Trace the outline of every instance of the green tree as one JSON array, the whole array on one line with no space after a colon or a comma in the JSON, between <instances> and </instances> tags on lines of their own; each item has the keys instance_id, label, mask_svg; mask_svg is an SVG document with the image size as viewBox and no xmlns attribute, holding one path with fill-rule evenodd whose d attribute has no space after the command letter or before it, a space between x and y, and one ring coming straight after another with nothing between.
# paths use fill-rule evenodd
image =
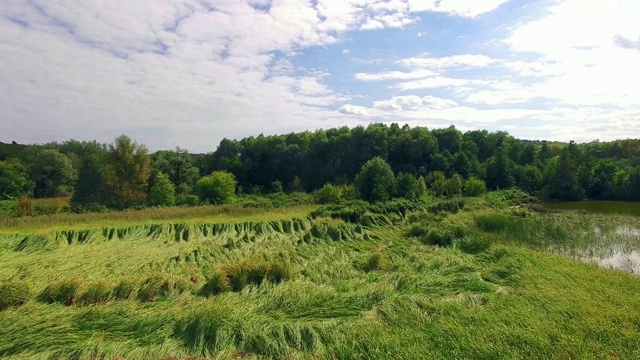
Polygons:
<instances>
[{"instance_id":1,"label":"green tree","mask_svg":"<svg viewBox=\"0 0 640 360\"><path fill-rule=\"evenodd\" d=\"M72 195L73 191L73 185L77 178L77 172L69 158L57 150L51 149L43 149L37 153L29 167L29 173L31 178L35 184L34 195L39 198L43 197L47 198L51 197Z\"/></svg>"},{"instance_id":2,"label":"green tree","mask_svg":"<svg viewBox=\"0 0 640 360\"><path fill-rule=\"evenodd\" d=\"M155 175L154 180L149 192L149 201L150 205L157 206L170 206L175 204L176 196L176 190L174 185L167 174L160 172Z\"/></svg>"},{"instance_id":3,"label":"green tree","mask_svg":"<svg viewBox=\"0 0 640 360\"><path fill-rule=\"evenodd\" d=\"M479 196L486 193L486 186L485 181L472 177L465 181L464 185L463 194L464 196L475 197Z\"/></svg>"},{"instance_id":4,"label":"green tree","mask_svg":"<svg viewBox=\"0 0 640 360\"><path fill-rule=\"evenodd\" d=\"M581 184L580 180L581 168L579 162L579 151L576 144L571 142L568 146L562 149L559 155L549 161L547 169L547 179L546 194L553 199L569 201L582 200L585 196L585 191Z\"/></svg>"},{"instance_id":5,"label":"green tree","mask_svg":"<svg viewBox=\"0 0 640 360\"><path fill-rule=\"evenodd\" d=\"M396 178L396 195L399 197L403 197L409 199L416 199L423 195L424 191L421 192L421 190L418 184L419 180L413 175L409 173L399 173ZM424 179L423 184L424 186Z\"/></svg>"},{"instance_id":6,"label":"green tree","mask_svg":"<svg viewBox=\"0 0 640 360\"><path fill-rule=\"evenodd\" d=\"M395 176L389 164L383 159L379 157L374 157L363 165L355 180L356 187L361 198L370 202L383 201L391 199L395 194Z\"/></svg>"},{"instance_id":7,"label":"green tree","mask_svg":"<svg viewBox=\"0 0 640 360\"><path fill-rule=\"evenodd\" d=\"M444 173L440 171L436 171L428 174L425 180L427 187L432 191L435 196L441 196L445 194L446 190L446 185L447 181L446 177Z\"/></svg>"},{"instance_id":8,"label":"green tree","mask_svg":"<svg viewBox=\"0 0 640 360\"><path fill-rule=\"evenodd\" d=\"M22 194L30 194L33 192L34 186L33 182L28 178L27 170L18 159L8 159L4 161L0 161L0 200L12 199Z\"/></svg>"},{"instance_id":9,"label":"green tree","mask_svg":"<svg viewBox=\"0 0 640 360\"><path fill-rule=\"evenodd\" d=\"M202 178L196 182L195 189L196 193L202 201L213 204L222 204L228 202L233 198L237 184L234 174L224 171L216 171Z\"/></svg>"},{"instance_id":10,"label":"green tree","mask_svg":"<svg viewBox=\"0 0 640 360\"><path fill-rule=\"evenodd\" d=\"M451 178L447 180L445 187L445 191L447 196L449 197L453 197L461 194L463 189L463 181L462 177L458 174L456 172Z\"/></svg>"},{"instance_id":11,"label":"green tree","mask_svg":"<svg viewBox=\"0 0 640 360\"><path fill-rule=\"evenodd\" d=\"M152 165L154 169L167 175L176 188L176 193L180 195L185 195L190 193L195 183L200 177L199 169L195 165L189 153L183 149L177 148L174 151L162 150L151 155Z\"/></svg>"},{"instance_id":12,"label":"green tree","mask_svg":"<svg viewBox=\"0 0 640 360\"><path fill-rule=\"evenodd\" d=\"M486 183L488 188L493 189L508 189L514 186L515 182L513 174L514 163L507 157L506 148L502 147L497 149L496 153L487 160L486 169Z\"/></svg>"},{"instance_id":13,"label":"green tree","mask_svg":"<svg viewBox=\"0 0 640 360\"><path fill-rule=\"evenodd\" d=\"M121 135L115 139L114 143L109 146L106 165L103 172L103 181L108 196L105 200L107 201L107 205L117 208L122 209L137 205L141 205L145 202L148 185L148 181L150 174L150 160L145 146L137 143L127 136Z\"/></svg>"}]
</instances>

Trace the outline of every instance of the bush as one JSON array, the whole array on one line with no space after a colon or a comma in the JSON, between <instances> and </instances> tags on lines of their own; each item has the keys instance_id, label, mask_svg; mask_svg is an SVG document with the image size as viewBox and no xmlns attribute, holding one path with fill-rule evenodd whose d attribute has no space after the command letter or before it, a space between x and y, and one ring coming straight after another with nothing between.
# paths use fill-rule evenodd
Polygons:
<instances>
[{"instance_id":1,"label":"bush","mask_svg":"<svg viewBox=\"0 0 640 360\"><path fill-rule=\"evenodd\" d=\"M200 179L195 186L195 190L201 201L207 202L213 204L221 204L229 202L234 196L237 183L234 174L224 171L216 171L211 174Z\"/></svg>"},{"instance_id":2,"label":"bush","mask_svg":"<svg viewBox=\"0 0 640 360\"><path fill-rule=\"evenodd\" d=\"M20 306L26 303L31 297L31 292L29 287L26 283L22 282L7 282L0 285L0 310L6 309L10 307Z\"/></svg>"},{"instance_id":3,"label":"bush","mask_svg":"<svg viewBox=\"0 0 640 360\"><path fill-rule=\"evenodd\" d=\"M16 212L14 216L19 217L29 216L33 215L33 211L34 205L33 201L28 195L22 194L16 199L15 208Z\"/></svg>"},{"instance_id":4,"label":"bush","mask_svg":"<svg viewBox=\"0 0 640 360\"><path fill-rule=\"evenodd\" d=\"M467 179L464 184L464 188L463 192L464 196L473 197L481 196L482 194L486 193L486 183L482 180L472 177Z\"/></svg>"},{"instance_id":5,"label":"bush","mask_svg":"<svg viewBox=\"0 0 640 360\"><path fill-rule=\"evenodd\" d=\"M199 204L200 204L200 199L197 195L189 194L181 194L183 195L178 195L176 198L176 205L185 206L195 206Z\"/></svg>"},{"instance_id":6,"label":"bush","mask_svg":"<svg viewBox=\"0 0 640 360\"><path fill-rule=\"evenodd\" d=\"M83 281L79 279L70 279L68 280L62 280L54 282L48 285L39 296L39 300L46 303L59 303L70 306L76 303L78 299L79 289Z\"/></svg>"}]
</instances>

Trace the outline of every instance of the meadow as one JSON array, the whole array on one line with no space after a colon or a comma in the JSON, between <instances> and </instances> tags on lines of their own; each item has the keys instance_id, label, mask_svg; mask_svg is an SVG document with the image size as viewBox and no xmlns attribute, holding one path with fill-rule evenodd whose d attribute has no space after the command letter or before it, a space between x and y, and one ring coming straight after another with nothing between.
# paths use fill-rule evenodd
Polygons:
<instances>
[{"instance_id":1,"label":"meadow","mask_svg":"<svg viewBox=\"0 0 640 360\"><path fill-rule=\"evenodd\" d=\"M632 216L573 212L541 212L502 193L490 193L481 198L435 199L368 206L360 202L326 206L308 205L271 209L234 206L153 209L107 214L59 214L20 219L3 219L0 223L0 357L10 359L226 359L249 358L306 359L533 359L537 358L632 359L640 357L640 278L632 274L634 267L614 266L597 260L617 252L640 250L640 219Z\"/></svg>"}]
</instances>

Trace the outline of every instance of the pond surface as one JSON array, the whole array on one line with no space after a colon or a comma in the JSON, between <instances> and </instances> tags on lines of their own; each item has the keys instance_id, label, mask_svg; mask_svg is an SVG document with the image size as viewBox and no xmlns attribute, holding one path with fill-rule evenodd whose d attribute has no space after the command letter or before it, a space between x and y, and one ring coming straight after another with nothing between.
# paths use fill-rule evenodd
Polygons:
<instances>
[{"instance_id":1,"label":"pond surface","mask_svg":"<svg viewBox=\"0 0 640 360\"><path fill-rule=\"evenodd\" d=\"M582 210L590 212L616 214L623 214L627 215L640 216L640 202L610 201L577 201L575 202L569 202L547 203L543 204L544 208L550 209L573 210Z\"/></svg>"}]
</instances>

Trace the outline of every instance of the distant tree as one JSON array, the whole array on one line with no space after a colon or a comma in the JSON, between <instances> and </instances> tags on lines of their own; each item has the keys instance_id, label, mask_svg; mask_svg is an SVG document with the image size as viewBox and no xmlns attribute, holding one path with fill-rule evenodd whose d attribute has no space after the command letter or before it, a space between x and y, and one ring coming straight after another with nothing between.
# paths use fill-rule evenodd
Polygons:
<instances>
[{"instance_id":1,"label":"distant tree","mask_svg":"<svg viewBox=\"0 0 640 360\"><path fill-rule=\"evenodd\" d=\"M458 195L462 194L463 186L463 181L462 177L458 174L453 174L453 176L449 179L447 181L445 185L445 191L447 196L450 197L458 196Z\"/></svg>"},{"instance_id":2,"label":"distant tree","mask_svg":"<svg viewBox=\"0 0 640 360\"><path fill-rule=\"evenodd\" d=\"M4 161L0 161L0 200L12 199L17 197L22 194L26 194L28 195L32 193L34 188L34 183L29 179L26 167L17 159L8 159Z\"/></svg>"},{"instance_id":3,"label":"distant tree","mask_svg":"<svg viewBox=\"0 0 640 360\"><path fill-rule=\"evenodd\" d=\"M76 208L81 208L91 204L96 205L105 205L107 202L106 192L103 181L103 175L104 165L106 161L106 152L99 151L95 151L84 156L81 162L78 173L78 179L76 183L73 195L71 199L71 204Z\"/></svg>"},{"instance_id":4,"label":"distant tree","mask_svg":"<svg viewBox=\"0 0 640 360\"><path fill-rule=\"evenodd\" d=\"M336 186L332 184L325 184L323 187L315 191L313 194L314 201L320 204L335 203L339 202L342 198L342 192L339 186Z\"/></svg>"},{"instance_id":5,"label":"distant tree","mask_svg":"<svg viewBox=\"0 0 640 360\"><path fill-rule=\"evenodd\" d=\"M485 181L472 177L465 181L464 185L463 194L465 196L472 197L476 197L486 193L486 186Z\"/></svg>"},{"instance_id":6,"label":"distant tree","mask_svg":"<svg viewBox=\"0 0 640 360\"><path fill-rule=\"evenodd\" d=\"M444 195L446 191L446 187L447 179L444 173L440 171L436 171L428 174L425 179L426 184L428 188L432 191L435 196L440 196Z\"/></svg>"},{"instance_id":7,"label":"distant tree","mask_svg":"<svg viewBox=\"0 0 640 360\"><path fill-rule=\"evenodd\" d=\"M167 175L176 188L176 194L183 195L190 193L195 183L200 177L199 169L194 163L189 153L183 149L177 148L173 151L161 150L151 155L152 165L154 169Z\"/></svg>"},{"instance_id":8,"label":"distant tree","mask_svg":"<svg viewBox=\"0 0 640 360\"><path fill-rule=\"evenodd\" d=\"M171 181L168 175L160 172L155 175L153 180L153 184L150 189L148 198L150 205L157 206L170 206L175 204L176 198L176 190L174 185Z\"/></svg>"},{"instance_id":9,"label":"distant tree","mask_svg":"<svg viewBox=\"0 0 640 360\"><path fill-rule=\"evenodd\" d=\"M501 147L497 149L496 153L487 160L486 169L486 184L489 189L508 189L514 186L515 182L513 171L514 163L507 156L505 147Z\"/></svg>"},{"instance_id":10,"label":"distant tree","mask_svg":"<svg viewBox=\"0 0 640 360\"><path fill-rule=\"evenodd\" d=\"M212 204L222 204L228 202L234 197L237 184L234 174L224 171L216 171L204 177L197 181L195 188L196 193L202 201Z\"/></svg>"},{"instance_id":11,"label":"distant tree","mask_svg":"<svg viewBox=\"0 0 640 360\"><path fill-rule=\"evenodd\" d=\"M283 193L284 191L284 189L281 181L277 180L276 180L271 183L271 193Z\"/></svg>"},{"instance_id":12,"label":"distant tree","mask_svg":"<svg viewBox=\"0 0 640 360\"><path fill-rule=\"evenodd\" d=\"M137 205L141 205L145 202L148 186L148 181L150 174L150 160L145 146L137 143L127 136L121 135L115 139L114 143L110 145L103 174L103 181L108 197L108 205L117 208L122 209Z\"/></svg>"},{"instance_id":13,"label":"distant tree","mask_svg":"<svg viewBox=\"0 0 640 360\"><path fill-rule=\"evenodd\" d=\"M548 180L545 193L551 198L554 199L569 201L581 200L585 198L585 191L581 184L580 179L581 171L579 161L579 151L575 143L572 142L566 147L562 149L559 155L550 160L546 171Z\"/></svg>"},{"instance_id":14,"label":"distant tree","mask_svg":"<svg viewBox=\"0 0 640 360\"><path fill-rule=\"evenodd\" d=\"M530 164L527 164L523 166L518 165L514 169L514 175L516 186L525 191L529 193L533 193L539 191L542 186L543 177L542 173L538 167Z\"/></svg>"},{"instance_id":15,"label":"distant tree","mask_svg":"<svg viewBox=\"0 0 640 360\"><path fill-rule=\"evenodd\" d=\"M291 192L304 192L305 190L301 179L297 176L295 176L291 183L289 187Z\"/></svg>"},{"instance_id":16,"label":"distant tree","mask_svg":"<svg viewBox=\"0 0 640 360\"><path fill-rule=\"evenodd\" d=\"M383 159L379 157L374 157L363 165L355 180L356 187L361 198L370 202L383 201L391 199L395 194L395 177L389 164Z\"/></svg>"},{"instance_id":17,"label":"distant tree","mask_svg":"<svg viewBox=\"0 0 640 360\"><path fill-rule=\"evenodd\" d=\"M34 193L35 197L51 197L72 195L74 184L77 178L77 172L69 158L57 150L49 149L44 149L38 152L29 166L29 174L35 185Z\"/></svg>"},{"instance_id":18,"label":"distant tree","mask_svg":"<svg viewBox=\"0 0 640 360\"><path fill-rule=\"evenodd\" d=\"M424 194L424 190L421 190L418 184L419 180L413 175L409 173L399 173L396 178L396 195L399 197L403 197L409 199L416 199ZM423 184L424 186L424 179Z\"/></svg>"}]
</instances>

